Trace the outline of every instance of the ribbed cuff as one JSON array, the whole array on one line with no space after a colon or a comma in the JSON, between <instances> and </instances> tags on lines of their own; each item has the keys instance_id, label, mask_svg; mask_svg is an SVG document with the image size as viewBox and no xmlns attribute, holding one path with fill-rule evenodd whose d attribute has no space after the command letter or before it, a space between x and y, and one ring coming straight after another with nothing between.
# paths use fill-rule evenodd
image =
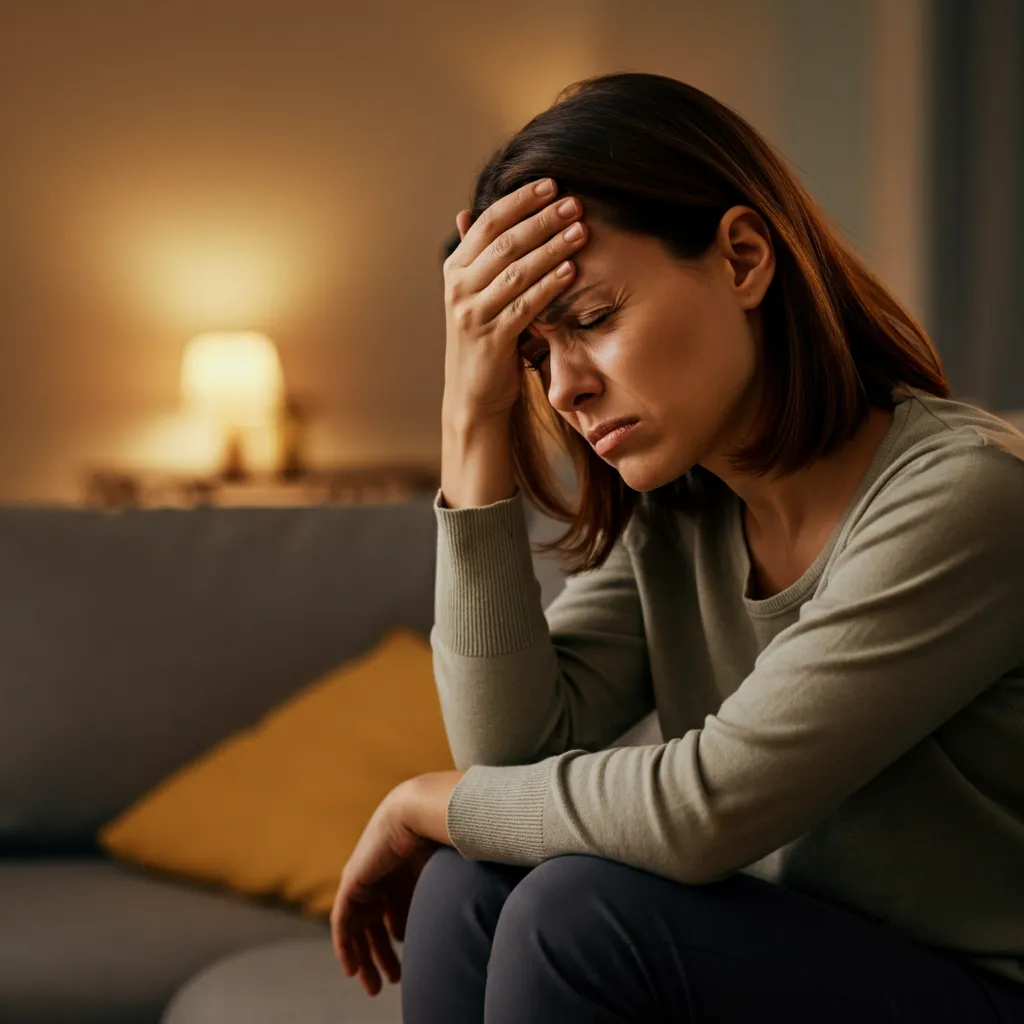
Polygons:
<instances>
[{"instance_id":1,"label":"ribbed cuff","mask_svg":"<svg viewBox=\"0 0 1024 1024\"><path fill-rule=\"evenodd\" d=\"M458 655L488 657L516 652L547 638L547 627L534 568L521 491L511 497L486 506L454 509L442 506L440 490L433 501L438 529L435 623L449 648Z\"/></svg>"},{"instance_id":2,"label":"ribbed cuff","mask_svg":"<svg viewBox=\"0 0 1024 1024\"><path fill-rule=\"evenodd\" d=\"M524 866L536 866L546 858L544 839L544 810L547 795L558 760L553 757L534 764L518 766L471 766L453 790L447 807L446 820L449 835L456 848L467 858Z\"/></svg>"}]
</instances>

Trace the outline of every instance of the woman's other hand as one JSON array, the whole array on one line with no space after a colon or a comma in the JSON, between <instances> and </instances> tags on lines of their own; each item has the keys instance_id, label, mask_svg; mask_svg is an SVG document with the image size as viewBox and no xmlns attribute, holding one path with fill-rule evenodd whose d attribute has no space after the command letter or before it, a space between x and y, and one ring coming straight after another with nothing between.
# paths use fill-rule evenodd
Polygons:
<instances>
[{"instance_id":1,"label":"woman's other hand","mask_svg":"<svg viewBox=\"0 0 1024 1024\"><path fill-rule=\"evenodd\" d=\"M419 776L397 786L378 805L344 867L330 917L332 945L347 976L358 974L367 993L374 997L382 988L381 974L394 984L401 979L401 965L390 940L403 941L410 903L417 879L430 857L442 843L450 844L445 823L448 798L463 773L459 771L442 771Z\"/></svg>"}]
</instances>

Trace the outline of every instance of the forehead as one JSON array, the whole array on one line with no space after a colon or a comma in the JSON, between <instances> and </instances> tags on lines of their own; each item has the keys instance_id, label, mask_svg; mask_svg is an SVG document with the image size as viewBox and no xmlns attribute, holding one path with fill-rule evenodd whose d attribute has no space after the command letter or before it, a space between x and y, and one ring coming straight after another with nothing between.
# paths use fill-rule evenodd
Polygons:
<instances>
[{"instance_id":1,"label":"forehead","mask_svg":"<svg viewBox=\"0 0 1024 1024\"><path fill-rule=\"evenodd\" d=\"M576 306L596 298L600 286L610 281L611 257L618 233L595 218L590 220L584 213L584 220L589 232L586 244L571 257L577 271L570 282L538 315L528 328L529 332L537 337L544 328L549 330L557 326L560 321L568 316ZM583 289L588 289L577 298L573 297Z\"/></svg>"}]
</instances>

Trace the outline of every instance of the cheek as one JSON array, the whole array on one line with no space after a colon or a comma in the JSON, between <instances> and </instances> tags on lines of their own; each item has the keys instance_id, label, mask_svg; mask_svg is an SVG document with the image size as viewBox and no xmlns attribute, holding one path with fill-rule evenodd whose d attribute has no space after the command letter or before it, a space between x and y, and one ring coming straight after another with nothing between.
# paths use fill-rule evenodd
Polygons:
<instances>
[{"instance_id":1,"label":"cheek","mask_svg":"<svg viewBox=\"0 0 1024 1024\"><path fill-rule=\"evenodd\" d=\"M727 430L755 372L753 341L742 312L719 304L709 303L698 309L688 309L686 318L679 316L670 326L662 325L658 333L661 339L655 356L644 370L643 388L648 410L653 414L668 445L661 453L671 461L670 475L677 475L699 458L723 431Z\"/></svg>"},{"instance_id":2,"label":"cheek","mask_svg":"<svg viewBox=\"0 0 1024 1024\"><path fill-rule=\"evenodd\" d=\"M731 303L711 303L702 311L703 315L687 333L682 363L686 369L685 382L688 391L700 393L709 400L721 399L741 391L747 386L755 368L755 355L753 339L743 311Z\"/></svg>"}]
</instances>

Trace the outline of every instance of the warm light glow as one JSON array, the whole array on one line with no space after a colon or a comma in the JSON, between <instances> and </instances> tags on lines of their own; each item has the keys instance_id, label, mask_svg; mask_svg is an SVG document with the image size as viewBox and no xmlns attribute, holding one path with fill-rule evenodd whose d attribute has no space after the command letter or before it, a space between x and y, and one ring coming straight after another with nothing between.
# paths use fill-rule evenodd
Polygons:
<instances>
[{"instance_id":1,"label":"warm light glow","mask_svg":"<svg viewBox=\"0 0 1024 1024\"><path fill-rule=\"evenodd\" d=\"M254 180L244 159L224 183L207 170L168 168L166 160L158 167L122 174L123 168L108 165L101 180L83 184L75 221L108 299L151 324L165 336L191 336L203 330L231 329L236 325L281 323L303 316L336 292L338 281L348 281L362 243L353 226L360 218L363 207L350 198L361 191L333 177L328 184L317 177L295 178L287 166L282 179ZM350 205L325 212L324 195Z\"/></svg>"},{"instance_id":2,"label":"warm light glow","mask_svg":"<svg viewBox=\"0 0 1024 1024\"><path fill-rule=\"evenodd\" d=\"M200 335L189 343L182 362L181 387L186 408L194 412L214 417L227 427L259 426L273 420L279 409L284 390L283 374L277 351L272 341L264 335L253 332L212 332Z\"/></svg>"}]
</instances>

